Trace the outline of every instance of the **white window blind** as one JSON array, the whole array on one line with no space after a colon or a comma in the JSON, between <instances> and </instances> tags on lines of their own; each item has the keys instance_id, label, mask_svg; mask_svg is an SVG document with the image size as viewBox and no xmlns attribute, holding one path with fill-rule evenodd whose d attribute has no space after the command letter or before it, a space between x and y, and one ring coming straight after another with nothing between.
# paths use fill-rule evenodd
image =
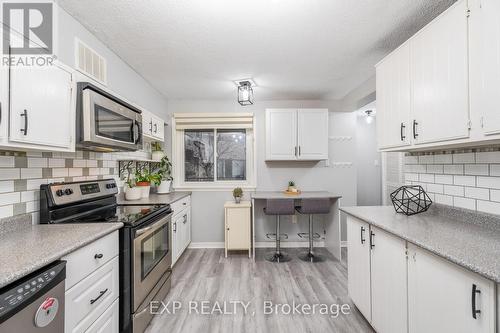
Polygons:
<instances>
[{"instance_id":1,"label":"white window blind","mask_svg":"<svg viewBox=\"0 0 500 333\"><path fill-rule=\"evenodd\" d=\"M176 126L176 130L217 128L222 129L253 129L253 113L178 113L174 113L174 118Z\"/></svg>"}]
</instances>

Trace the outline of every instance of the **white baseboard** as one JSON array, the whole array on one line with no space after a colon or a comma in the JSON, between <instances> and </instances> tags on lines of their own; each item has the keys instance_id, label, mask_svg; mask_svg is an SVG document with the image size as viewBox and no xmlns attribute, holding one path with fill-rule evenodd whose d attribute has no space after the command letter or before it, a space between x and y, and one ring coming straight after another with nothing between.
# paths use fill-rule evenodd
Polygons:
<instances>
[{"instance_id":1,"label":"white baseboard","mask_svg":"<svg viewBox=\"0 0 500 333\"><path fill-rule=\"evenodd\" d=\"M341 241L341 247L348 247L348 245L347 241Z\"/></svg>"},{"instance_id":2,"label":"white baseboard","mask_svg":"<svg viewBox=\"0 0 500 333\"><path fill-rule=\"evenodd\" d=\"M197 249L223 248L225 247L225 243L223 242L191 242L188 248Z\"/></svg>"}]
</instances>

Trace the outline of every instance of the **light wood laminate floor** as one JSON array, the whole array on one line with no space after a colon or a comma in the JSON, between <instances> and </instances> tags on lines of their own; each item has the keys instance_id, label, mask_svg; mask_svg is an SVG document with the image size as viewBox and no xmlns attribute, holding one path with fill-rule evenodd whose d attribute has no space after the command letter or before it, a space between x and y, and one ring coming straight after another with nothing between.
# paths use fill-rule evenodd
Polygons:
<instances>
[{"instance_id":1,"label":"light wood laminate floor","mask_svg":"<svg viewBox=\"0 0 500 333\"><path fill-rule=\"evenodd\" d=\"M345 261L340 262L336 260L325 250L320 249L321 253L327 255L328 261L313 264L300 261L296 256L302 249L285 249L294 258L290 262L278 264L267 262L263 255L271 249L258 249L255 262L248 258L248 253L232 254L224 259L224 249L188 249L173 268L172 288L164 303L170 302L168 311L172 312L172 302L177 300L182 308L175 314L166 312L156 315L147 330L148 333L179 332L289 332L374 332L370 326L351 302L347 294L347 270ZM264 314L264 301L292 304L292 302L303 304L350 304L350 314L340 314L335 318L325 314ZM222 306L225 300L231 311L234 310L230 301L238 301L251 302L245 315L242 306L237 307L237 314L225 314L215 313L210 315L196 314L193 304L191 314L189 310L189 301L210 301L210 310L215 302ZM199 311L202 303L196 303Z\"/></svg>"}]
</instances>

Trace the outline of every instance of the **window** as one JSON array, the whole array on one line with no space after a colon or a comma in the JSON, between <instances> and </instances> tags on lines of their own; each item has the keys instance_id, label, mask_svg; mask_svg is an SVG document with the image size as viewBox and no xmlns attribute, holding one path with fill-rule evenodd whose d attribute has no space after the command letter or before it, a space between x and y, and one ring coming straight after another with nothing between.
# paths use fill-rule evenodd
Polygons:
<instances>
[{"instance_id":1,"label":"window","mask_svg":"<svg viewBox=\"0 0 500 333\"><path fill-rule=\"evenodd\" d=\"M242 120L241 114L233 115L218 114L214 115L200 114L193 115L187 114L174 114L175 130L173 134L173 148L174 184L175 188L218 188L225 189L237 186L251 188L255 187L254 183L253 144L253 114L243 114L247 117Z\"/></svg>"}]
</instances>

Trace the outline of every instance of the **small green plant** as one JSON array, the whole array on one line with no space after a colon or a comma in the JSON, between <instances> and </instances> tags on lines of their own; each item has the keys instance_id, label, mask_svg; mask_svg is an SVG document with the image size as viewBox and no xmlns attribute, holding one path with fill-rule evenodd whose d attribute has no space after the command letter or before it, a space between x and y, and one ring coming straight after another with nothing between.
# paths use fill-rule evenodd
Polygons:
<instances>
[{"instance_id":1,"label":"small green plant","mask_svg":"<svg viewBox=\"0 0 500 333\"><path fill-rule=\"evenodd\" d=\"M173 178L171 175L171 171L172 165L168 157L166 155L161 159L159 169L157 170L157 174L160 175L160 181L163 180L173 180Z\"/></svg>"},{"instance_id":2,"label":"small green plant","mask_svg":"<svg viewBox=\"0 0 500 333\"><path fill-rule=\"evenodd\" d=\"M151 173L150 174L148 170L143 170L142 172L140 171L136 171L135 176L135 183L151 183L151 182L154 178Z\"/></svg>"},{"instance_id":3,"label":"small green plant","mask_svg":"<svg viewBox=\"0 0 500 333\"><path fill-rule=\"evenodd\" d=\"M233 190L233 197L236 198L241 198L243 196L243 192L242 188L238 187L234 189Z\"/></svg>"},{"instance_id":4,"label":"small green plant","mask_svg":"<svg viewBox=\"0 0 500 333\"><path fill-rule=\"evenodd\" d=\"M291 181L288 182L288 186L290 187L294 187L295 186L295 182L291 180Z\"/></svg>"},{"instance_id":5,"label":"small green plant","mask_svg":"<svg viewBox=\"0 0 500 333\"><path fill-rule=\"evenodd\" d=\"M162 147L160 143L161 142L156 141L151 143L151 149L153 152L158 151L162 151Z\"/></svg>"}]
</instances>

